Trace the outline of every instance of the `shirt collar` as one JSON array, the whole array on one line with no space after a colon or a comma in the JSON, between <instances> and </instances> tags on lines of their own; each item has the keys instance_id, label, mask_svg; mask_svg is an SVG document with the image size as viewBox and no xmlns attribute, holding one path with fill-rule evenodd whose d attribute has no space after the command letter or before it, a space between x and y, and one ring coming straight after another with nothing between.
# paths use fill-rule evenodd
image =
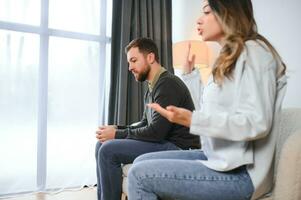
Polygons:
<instances>
[{"instance_id":1,"label":"shirt collar","mask_svg":"<svg viewBox=\"0 0 301 200\"><path fill-rule=\"evenodd\" d=\"M166 69L162 67L160 67L160 68L156 74L155 75L152 81L153 82L148 82L148 86L150 91L151 92L156 84L161 74L166 71Z\"/></svg>"}]
</instances>

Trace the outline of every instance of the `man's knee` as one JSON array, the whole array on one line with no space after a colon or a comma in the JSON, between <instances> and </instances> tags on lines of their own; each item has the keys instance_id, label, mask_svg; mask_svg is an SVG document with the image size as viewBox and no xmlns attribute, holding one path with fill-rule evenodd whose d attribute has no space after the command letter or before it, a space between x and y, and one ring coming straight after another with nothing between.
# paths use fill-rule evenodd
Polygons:
<instances>
[{"instance_id":1,"label":"man's knee","mask_svg":"<svg viewBox=\"0 0 301 200\"><path fill-rule=\"evenodd\" d=\"M104 160L108 160L112 159L117 152L115 151L118 151L118 145L115 140L111 140L107 141L101 144L99 149L98 152L98 158Z\"/></svg>"}]
</instances>

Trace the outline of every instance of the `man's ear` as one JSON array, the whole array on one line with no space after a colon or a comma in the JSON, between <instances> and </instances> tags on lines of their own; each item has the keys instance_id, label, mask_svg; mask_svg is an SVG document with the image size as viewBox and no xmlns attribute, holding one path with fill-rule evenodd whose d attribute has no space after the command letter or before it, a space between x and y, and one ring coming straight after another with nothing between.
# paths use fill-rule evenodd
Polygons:
<instances>
[{"instance_id":1,"label":"man's ear","mask_svg":"<svg viewBox=\"0 0 301 200\"><path fill-rule=\"evenodd\" d=\"M148 63L153 64L155 61L155 57L154 53L150 53L147 55L147 59Z\"/></svg>"}]
</instances>

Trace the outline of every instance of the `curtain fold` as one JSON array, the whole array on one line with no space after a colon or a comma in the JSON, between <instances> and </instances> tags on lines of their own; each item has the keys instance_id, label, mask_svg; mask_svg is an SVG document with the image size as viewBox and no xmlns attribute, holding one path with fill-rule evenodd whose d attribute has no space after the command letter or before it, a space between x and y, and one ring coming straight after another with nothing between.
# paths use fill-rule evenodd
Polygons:
<instances>
[{"instance_id":1,"label":"curtain fold","mask_svg":"<svg viewBox=\"0 0 301 200\"><path fill-rule=\"evenodd\" d=\"M159 51L160 63L169 71L173 73L172 62L172 29L171 25L172 13L172 0L113 0L112 34L111 59L111 79L108 124L116 124L123 125L135 122L141 119L144 108L143 97L147 87L146 83L137 83L132 75L128 70L128 65L124 48L130 41L138 37L147 37L152 39L156 42Z\"/></svg>"}]
</instances>

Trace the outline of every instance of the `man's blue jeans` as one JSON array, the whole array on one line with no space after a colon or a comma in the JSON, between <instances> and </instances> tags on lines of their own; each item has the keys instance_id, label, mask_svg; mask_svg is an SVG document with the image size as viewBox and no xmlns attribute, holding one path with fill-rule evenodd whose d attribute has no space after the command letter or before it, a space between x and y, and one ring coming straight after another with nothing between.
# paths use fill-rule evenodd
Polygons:
<instances>
[{"instance_id":1,"label":"man's blue jeans","mask_svg":"<svg viewBox=\"0 0 301 200\"><path fill-rule=\"evenodd\" d=\"M103 143L97 142L95 152L97 168L97 176L98 200L120 200L122 191L122 173L121 164L125 164L132 163L136 157L143 154L151 152L159 151L172 150L177 150L180 148L172 143L168 142L157 143L140 141L136 140L126 139L113 139L115 140L110 140Z\"/></svg>"},{"instance_id":2,"label":"man's blue jeans","mask_svg":"<svg viewBox=\"0 0 301 200\"><path fill-rule=\"evenodd\" d=\"M188 150L186 151L169 151L145 154L139 157L135 160L133 165L129 171L128 178L128 194L129 200L151 200L164 199L187 200L250 200L254 190L253 185L245 166L226 172L220 172L210 169L202 164L199 160L205 160L207 159L201 150Z\"/></svg>"}]
</instances>

